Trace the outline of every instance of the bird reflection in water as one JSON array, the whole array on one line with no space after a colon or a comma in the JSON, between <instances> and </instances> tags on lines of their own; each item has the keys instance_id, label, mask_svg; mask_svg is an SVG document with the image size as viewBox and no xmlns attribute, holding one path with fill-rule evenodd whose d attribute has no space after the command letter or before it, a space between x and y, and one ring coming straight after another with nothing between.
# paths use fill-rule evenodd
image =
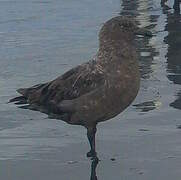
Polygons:
<instances>
[{"instance_id":1,"label":"bird reflection in water","mask_svg":"<svg viewBox=\"0 0 181 180\"><path fill-rule=\"evenodd\" d=\"M140 84L140 79L137 54L134 44L134 40L137 34L148 36L152 35L147 30L138 28L136 24L132 18L124 16L119 16L113 18L105 23L101 29L99 35L99 49L94 59L88 62L78 66L70 70L61 76L50 82L36 85L32 87L17 90L22 96L15 98L9 101L18 104L29 104L26 106L22 106L22 107L47 113L50 117L62 120L70 124L77 125L81 125L87 128L87 135L91 149L87 154L87 156L98 162L95 145L95 141L96 127L97 123L111 119L120 113L131 104L131 103L135 98L138 92ZM93 172L98 164L94 163L92 165L92 172ZM94 173L91 175L96 177Z\"/></svg>"},{"instance_id":2,"label":"bird reflection in water","mask_svg":"<svg viewBox=\"0 0 181 180\"><path fill-rule=\"evenodd\" d=\"M148 101L141 103L133 105L133 106L137 107L135 108L141 110L141 112L146 112L159 108L161 106L161 102L155 100L153 101Z\"/></svg>"},{"instance_id":3,"label":"bird reflection in water","mask_svg":"<svg viewBox=\"0 0 181 180\"><path fill-rule=\"evenodd\" d=\"M168 51L166 55L167 63L167 68L168 76L167 74L168 79L174 83L175 84L180 84L181 86L181 66L180 62L181 54L181 23L180 4L180 0L175 0L174 3L173 8L174 8L173 12L169 10L170 9L164 6L163 7L163 12L167 17L167 22L165 26L165 31L169 32L168 33L164 40L167 45L168 43ZM177 109L181 109L181 91L176 93L178 94L176 95L177 99L174 102L170 103L170 106L175 108Z\"/></svg>"},{"instance_id":4,"label":"bird reflection in water","mask_svg":"<svg viewBox=\"0 0 181 180\"><path fill-rule=\"evenodd\" d=\"M139 112L144 113L157 109L159 109L161 105L159 94L156 89L154 84L152 81L155 81L155 79L153 80L153 74L155 74L155 69L153 69L154 64L155 66L154 57L160 56L159 55L159 53L156 48L154 43L153 45L150 38L143 38L142 36L138 36L140 37L137 37L137 47L141 53L139 59L139 63L141 78L143 79L143 83L146 82L150 82L141 86L141 94L143 94L144 98L141 98L141 102L138 103L133 105ZM122 15L130 15L136 19L138 24L143 27L143 26L149 28L150 30L154 32L156 26L158 23L159 14L158 16L156 12L155 14L155 8L151 7L147 1L133 0L135 1L123 0L122 3L122 9L120 13ZM151 81L151 86L150 87L150 83ZM146 95L144 96L145 91Z\"/></svg>"},{"instance_id":5,"label":"bird reflection in water","mask_svg":"<svg viewBox=\"0 0 181 180\"><path fill-rule=\"evenodd\" d=\"M181 0L174 0L174 6L173 4L174 11L179 13L180 11L180 6ZM161 0L161 6L165 8L170 9L170 7L168 7L165 3L169 0Z\"/></svg>"},{"instance_id":6,"label":"bird reflection in water","mask_svg":"<svg viewBox=\"0 0 181 180\"><path fill-rule=\"evenodd\" d=\"M91 173L90 180L99 180L97 179L96 170L97 166L99 161L92 161L91 166Z\"/></svg>"}]
</instances>

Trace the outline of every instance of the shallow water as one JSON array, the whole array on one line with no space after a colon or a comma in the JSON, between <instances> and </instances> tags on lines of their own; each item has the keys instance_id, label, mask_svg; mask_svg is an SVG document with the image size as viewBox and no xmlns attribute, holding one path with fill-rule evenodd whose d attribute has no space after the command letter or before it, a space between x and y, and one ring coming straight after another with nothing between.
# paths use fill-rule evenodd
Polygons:
<instances>
[{"instance_id":1,"label":"shallow water","mask_svg":"<svg viewBox=\"0 0 181 180\"><path fill-rule=\"evenodd\" d=\"M138 38L138 46L141 52L140 67L142 78L140 91L134 103L125 112L111 120L99 125L97 137L97 151L101 160L97 168L97 175L99 180L116 179L151 179L180 179L181 173L179 168L181 164L181 131L177 128L181 123L181 63L181 17L179 11L173 9L173 0L168 1L165 6L161 6L158 0L126 0L120 1L116 0L92 1L88 0L48 1L27 1L18 0L10 1L0 1L0 96L0 162L1 166L0 177L7 180L15 179L62 179L90 179L91 164L85 156L89 148L86 137L86 132L82 127L69 125L57 120L49 120L45 114L17 108L14 104L7 104L8 100L17 95L15 90L20 87L25 87L50 80L74 66L87 61L95 54L98 46L97 35L103 22L119 14L130 14L139 22L140 26L149 28L155 36L146 39ZM116 161L110 161L113 157Z\"/></svg>"}]
</instances>

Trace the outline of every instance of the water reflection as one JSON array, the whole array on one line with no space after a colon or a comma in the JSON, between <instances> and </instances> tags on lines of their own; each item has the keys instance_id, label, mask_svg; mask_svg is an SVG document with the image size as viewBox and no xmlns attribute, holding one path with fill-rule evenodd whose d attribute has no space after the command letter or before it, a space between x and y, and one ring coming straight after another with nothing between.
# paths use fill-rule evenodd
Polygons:
<instances>
[{"instance_id":1,"label":"water reflection","mask_svg":"<svg viewBox=\"0 0 181 180\"><path fill-rule=\"evenodd\" d=\"M154 8L149 5L154 5L154 2L150 1L143 1L137 0L133 1L127 0L123 0L122 7L121 15L131 15L138 23L140 27L145 27L153 31L156 26L158 22L159 15L156 14ZM142 88L141 91L143 92L147 92L149 88L150 90L149 84L147 85L146 83L152 80L154 72L155 60L154 58L158 56L160 54L159 53L156 49L155 45L152 43L150 38L137 37L137 45L138 49L140 52L139 62L142 81L146 84L140 88ZM160 102L158 96L153 95L150 99L142 99L143 102L135 104L136 109L142 112L146 112L159 108Z\"/></svg>"},{"instance_id":2,"label":"water reflection","mask_svg":"<svg viewBox=\"0 0 181 180\"><path fill-rule=\"evenodd\" d=\"M179 0L175 0L174 3L173 7L176 14L180 14L180 5L181 1Z\"/></svg>"},{"instance_id":3,"label":"water reflection","mask_svg":"<svg viewBox=\"0 0 181 180\"><path fill-rule=\"evenodd\" d=\"M173 8L176 13L179 13L180 11L180 0L174 0L174 3ZM163 8L169 10L167 9L171 9L171 7L170 7L165 4L168 0L161 0L161 5Z\"/></svg>"},{"instance_id":4,"label":"water reflection","mask_svg":"<svg viewBox=\"0 0 181 180\"><path fill-rule=\"evenodd\" d=\"M137 0L135 1L123 0L122 7L123 5L123 10L121 11L121 15L130 15L136 20L141 27L147 27L151 26L150 30L151 30L156 26L157 18L159 17L155 16L150 16L148 13L149 7L147 3L147 1L141 1ZM150 42L150 38L148 38L138 37L137 40L138 41L137 45L139 52L140 50L141 55L139 58L139 60L141 76L144 79L149 79L152 72L153 72L152 67L153 62L153 58L155 50L153 46L148 42Z\"/></svg>"},{"instance_id":5,"label":"water reflection","mask_svg":"<svg viewBox=\"0 0 181 180\"><path fill-rule=\"evenodd\" d=\"M168 43L168 51L166 55L167 63L168 79L174 83L175 84L181 85L181 65L180 61L181 55L181 21L180 8L180 4L179 0L175 0L174 3L173 8L175 9L171 10L170 8L167 8L167 6L163 5L163 13L166 14L167 18L166 24L165 27L165 31L168 31L168 35L166 36L164 40L167 45ZM181 109L181 91L178 91L176 95L177 99L173 102L169 105L177 109Z\"/></svg>"},{"instance_id":6,"label":"water reflection","mask_svg":"<svg viewBox=\"0 0 181 180\"><path fill-rule=\"evenodd\" d=\"M99 180L97 179L96 170L97 166L99 161L92 161L91 164L91 173L90 180Z\"/></svg>"},{"instance_id":7,"label":"water reflection","mask_svg":"<svg viewBox=\"0 0 181 180\"><path fill-rule=\"evenodd\" d=\"M155 109L160 107L160 105L161 105L159 101L155 100L156 101L152 100L154 101L148 101L141 103L133 105L133 106L137 107L135 108L141 110L141 112L147 112Z\"/></svg>"}]
</instances>

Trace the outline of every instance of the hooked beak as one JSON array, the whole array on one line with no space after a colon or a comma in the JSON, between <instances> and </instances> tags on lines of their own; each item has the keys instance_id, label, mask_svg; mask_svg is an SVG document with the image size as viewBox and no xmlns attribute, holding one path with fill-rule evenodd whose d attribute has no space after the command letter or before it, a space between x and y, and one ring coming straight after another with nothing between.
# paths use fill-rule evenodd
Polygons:
<instances>
[{"instance_id":1,"label":"hooked beak","mask_svg":"<svg viewBox=\"0 0 181 180\"><path fill-rule=\"evenodd\" d=\"M152 37L153 36L152 32L144 28L139 28L135 33L135 35L140 35L148 37Z\"/></svg>"}]
</instances>

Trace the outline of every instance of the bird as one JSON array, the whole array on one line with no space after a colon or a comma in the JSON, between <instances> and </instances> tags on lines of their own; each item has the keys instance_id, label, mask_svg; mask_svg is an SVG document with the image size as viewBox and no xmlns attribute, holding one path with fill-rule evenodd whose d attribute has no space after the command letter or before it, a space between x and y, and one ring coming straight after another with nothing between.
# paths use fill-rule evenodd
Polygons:
<instances>
[{"instance_id":1,"label":"bird","mask_svg":"<svg viewBox=\"0 0 181 180\"><path fill-rule=\"evenodd\" d=\"M49 117L59 119L73 125L83 125L87 130L87 136L90 146L90 150L87 154L87 157L98 160L95 144L95 137L97 129L96 127L99 122L105 121L110 119L121 113L124 110L131 104L137 95L140 85L139 62L138 64L139 55L134 45L134 40L137 34L150 35L149 31L139 28L136 23L132 18L125 16L116 16L104 23L99 33L99 48L95 56L90 60L69 70L55 79L45 83L41 83L28 88L21 88L16 91L22 95L9 100L9 102L13 102L20 105L27 104L22 106L32 110L40 111L49 115Z\"/></svg>"}]
</instances>

